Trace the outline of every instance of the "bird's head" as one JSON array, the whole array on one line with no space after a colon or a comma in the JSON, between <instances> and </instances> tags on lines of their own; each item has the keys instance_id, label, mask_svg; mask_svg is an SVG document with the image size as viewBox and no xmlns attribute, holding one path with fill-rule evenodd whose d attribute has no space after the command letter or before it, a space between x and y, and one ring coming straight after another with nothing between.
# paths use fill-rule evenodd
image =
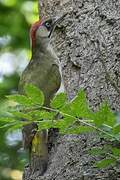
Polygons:
<instances>
[{"instance_id":1,"label":"bird's head","mask_svg":"<svg viewBox=\"0 0 120 180\"><path fill-rule=\"evenodd\" d=\"M30 30L30 35L32 43L32 48L34 48L36 44L37 44L44 47L45 46L47 46L49 44L51 36L57 25L60 24L66 15L65 13L64 15L59 18L55 19L54 18L52 19L43 20L43 19L38 21L33 24Z\"/></svg>"}]
</instances>

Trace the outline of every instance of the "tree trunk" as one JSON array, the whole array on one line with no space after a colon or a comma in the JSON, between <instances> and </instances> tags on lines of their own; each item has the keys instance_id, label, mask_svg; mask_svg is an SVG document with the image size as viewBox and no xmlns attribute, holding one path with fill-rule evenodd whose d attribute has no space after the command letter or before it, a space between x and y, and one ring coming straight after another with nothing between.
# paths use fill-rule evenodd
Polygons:
<instances>
[{"instance_id":1,"label":"tree trunk","mask_svg":"<svg viewBox=\"0 0 120 180\"><path fill-rule=\"evenodd\" d=\"M61 63L63 77L64 81L65 89L68 95L69 99L73 98L78 90L82 88L86 91L89 102L93 110L96 110L102 101L107 99L111 107L115 111L120 111L120 0L47 0L39 0L39 7L40 17L43 16L54 17L59 16L66 12L69 12L63 23L59 26L54 34L53 43ZM98 146L103 146L104 143L93 134L83 135L67 135L60 137L58 137L49 156L49 162L47 172L42 176L37 178L37 174L28 178L30 179L43 180L65 180L69 179L76 180L91 180L100 179L104 180L108 179L116 180L120 179L120 166L103 169L96 169L94 166L95 161L101 159L101 157L93 157L87 153L87 149ZM27 180L27 174L24 179Z\"/></svg>"}]
</instances>

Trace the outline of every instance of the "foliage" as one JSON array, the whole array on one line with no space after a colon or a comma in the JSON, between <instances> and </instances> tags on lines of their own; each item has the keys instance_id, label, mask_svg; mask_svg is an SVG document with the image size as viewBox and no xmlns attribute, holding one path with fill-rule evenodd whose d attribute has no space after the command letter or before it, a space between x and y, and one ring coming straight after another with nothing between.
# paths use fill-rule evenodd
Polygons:
<instances>
[{"instance_id":1,"label":"foliage","mask_svg":"<svg viewBox=\"0 0 120 180\"><path fill-rule=\"evenodd\" d=\"M8 103L5 96L10 94L14 94L17 90L19 79L19 73L24 69L25 59L27 63L26 58L30 59L30 52L29 47L30 49L29 36L29 30L32 23L39 19L38 10L38 0L19 0L21 1L13 0L0 0L0 67L1 65L0 72L0 115L1 119L0 126L1 124L0 133L0 179L5 180L12 179L12 170L22 170L25 163L25 154L21 150L21 139L15 141L17 142L11 145L9 140L6 139L11 135L11 142L15 142L14 138L19 134L16 128L20 127L19 123L17 124L11 121L11 117L6 117L11 115L6 112L6 107ZM3 66L3 62L6 63L7 61L7 67ZM14 125L14 132L10 130L13 129L13 123ZM11 68L9 67L13 67L12 68L11 72L9 71ZM8 71L11 73L6 73ZM11 66L8 66L9 63ZM19 179L18 173L17 176ZM6 122L9 121L9 123ZM8 132L9 129L9 133Z\"/></svg>"},{"instance_id":2,"label":"foliage","mask_svg":"<svg viewBox=\"0 0 120 180\"><path fill-rule=\"evenodd\" d=\"M11 49L24 48L29 48L29 30L30 24L38 18L37 2L36 0L34 1L28 0L30 1L22 0L19 1L15 0L1 0L0 3L0 36L2 37L6 37L6 43L8 39L8 43L2 44L0 42L0 47L3 45L5 45Z\"/></svg>"},{"instance_id":3,"label":"foliage","mask_svg":"<svg viewBox=\"0 0 120 180\"><path fill-rule=\"evenodd\" d=\"M7 102L6 98L5 96L10 94L16 91L17 90L17 86L19 79L19 77L17 73L15 73L9 76L5 76L3 77L4 79L0 84L0 115L1 119L0 124L1 125L0 132L0 179L5 180L12 180L10 177L10 170L12 173L12 170L17 169L22 170L25 163L24 158L25 160L25 154L20 152L19 150L21 147L21 143L19 139L17 140L13 140L9 141L8 138L8 137L12 136L13 138L19 134L18 130L15 130L14 132L14 136L13 135L13 130L12 133L8 133L8 127L9 129L12 125L12 121L14 120L9 117L7 117L8 115L7 110L6 110L8 105ZM8 121L11 122L11 126L9 126L9 123L7 124ZM14 141L14 145L10 143ZM6 124L5 122L6 120ZM4 173L5 172L7 173Z\"/></svg>"},{"instance_id":4,"label":"foliage","mask_svg":"<svg viewBox=\"0 0 120 180\"><path fill-rule=\"evenodd\" d=\"M1 128L9 124L11 129L19 128L25 124L34 121L38 124L39 130L53 128L59 128L59 132L62 134L75 134L86 133L95 131L97 136L103 138L111 143L109 147L106 144L101 150L101 147L96 148L91 150L90 153L94 155L104 155L106 158L96 163L96 167L102 168L107 166L113 164L117 163L120 158L120 148L112 146L113 142L120 142L120 124L116 121L116 117L109 107L107 102L103 102L97 112L93 112L88 103L85 92L82 90L79 91L75 98L71 101L67 101L67 96L63 93L56 95L51 102L51 107L44 107L44 97L42 92L36 87L30 84L25 86L25 95L13 95L7 96L11 103L14 100L17 104L17 108L16 106L9 112L9 116L0 118L0 122L5 123ZM20 121L23 117L26 121Z\"/></svg>"},{"instance_id":5,"label":"foliage","mask_svg":"<svg viewBox=\"0 0 120 180\"><path fill-rule=\"evenodd\" d=\"M17 91L17 86L19 79L19 75L16 73L15 73L10 76L4 76L3 79L4 79L0 84L0 100L4 100L6 95L9 94L10 94L14 91Z\"/></svg>"}]
</instances>

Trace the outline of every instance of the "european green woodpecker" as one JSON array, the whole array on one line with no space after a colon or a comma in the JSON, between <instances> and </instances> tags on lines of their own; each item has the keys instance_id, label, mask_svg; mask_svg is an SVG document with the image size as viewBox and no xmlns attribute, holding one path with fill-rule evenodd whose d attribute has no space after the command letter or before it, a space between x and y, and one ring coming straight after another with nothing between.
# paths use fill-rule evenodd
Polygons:
<instances>
[{"instance_id":1,"label":"european green woodpecker","mask_svg":"<svg viewBox=\"0 0 120 180\"><path fill-rule=\"evenodd\" d=\"M39 88L44 94L45 98L44 106L50 107L50 102L53 97L60 87L61 83L61 74L59 69L58 60L58 59L50 43L51 36L57 24L58 24L62 21L66 14L56 20L52 19L49 19L45 21L41 20L32 25L30 32L30 35L32 43L32 57L28 65L24 71L21 77L19 85L19 92L20 94L24 94L24 88L25 84L32 84ZM48 159L48 137L47 130L37 131L37 125L34 121L33 123L23 126L22 135L23 133L23 144L24 148L29 150L30 158L30 162L29 167L31 168L31 172L33 173L37 171L39 172L39 175L42 175L45 171L47 167Z\"/></svg>"}]
</instances>

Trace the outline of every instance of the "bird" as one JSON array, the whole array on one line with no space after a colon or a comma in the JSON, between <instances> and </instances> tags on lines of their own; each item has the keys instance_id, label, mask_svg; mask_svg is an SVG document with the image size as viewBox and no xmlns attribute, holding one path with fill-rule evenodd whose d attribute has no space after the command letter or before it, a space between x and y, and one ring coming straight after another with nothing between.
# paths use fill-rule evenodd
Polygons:
<instances>
[{"instance_id":1,"label":"bird","mask_svg":"<svg viewBox=\"0 0 120 180\"><path fill-rule=\"evenodd\" d=\"M30 32L31 45L32 51L32 55L31 59L29 63L23 72L20 78L19 87L19 92L20 94L24 94L24 86L27 84L31 84L35 86L41 90L43 92L44 96L44 106L49 107L50 107L50 103L56 93L59 89L61 85L61 75L59 63L58 58L51 44L51 37L57 25L61 23L66 15L67 14L65 14L58 18L41 19L33 24L31 27ZM23 145L24 149L28 149L29 153L29 167L32 173L39 172L39 175L43 175L45 172L47 168L48 160L48 132L47 130L43 130L39 131L36 123L32 122L23 126L22 131L23 141Z\"/></svg>"}]
</instances>

